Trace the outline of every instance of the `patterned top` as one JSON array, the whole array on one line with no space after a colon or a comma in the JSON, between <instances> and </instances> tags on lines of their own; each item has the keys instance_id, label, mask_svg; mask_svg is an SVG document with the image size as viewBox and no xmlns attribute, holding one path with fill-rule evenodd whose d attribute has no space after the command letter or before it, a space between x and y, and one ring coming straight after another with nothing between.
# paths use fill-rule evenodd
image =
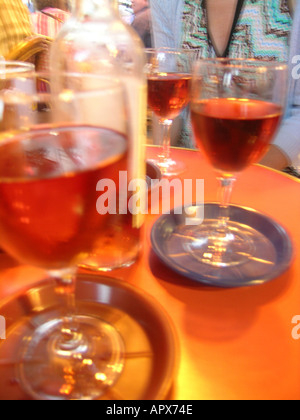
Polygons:
<instances>
[{"instance_id":1,"label":"patterned top","mask_svg":"<svg viewBox=\"0 0 300 420\"><path fill-rule=\"evenodd\" d=\"M231 38L226 55L235 58L249 58L264 59L282 61L287 61L289 48L289 39L292 26L292 19L288 5L288 0L244 0L242 8L237 18L236 25L233 29ZM199 55L204 58L217 56L209 37L207 29L207 13L205 4L205 0L185 0L183 16L183 36L182 43L184 48L199 49Z\"/></svg>"}]
</instances>

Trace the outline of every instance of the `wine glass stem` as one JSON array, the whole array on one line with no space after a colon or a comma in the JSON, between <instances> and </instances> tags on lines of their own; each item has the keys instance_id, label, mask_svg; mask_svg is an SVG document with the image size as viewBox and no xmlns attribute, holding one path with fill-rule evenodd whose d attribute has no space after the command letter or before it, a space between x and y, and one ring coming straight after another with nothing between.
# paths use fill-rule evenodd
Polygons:
<instances>
[{"instance_id":1,"label":"wine glass stem","mask_svg":"<svg viewBox=\"0 0 300 420\"><path fill-rule=\"evenodd\" d=\"M61 300L64 314L60 331L60 338L57 342L57 346L62 350L70 350L77 347L81 340L81 336L74 316L76 312L75 297L75 292L76 276L77 270L72 268L70 269L62 270L51 272L49 273L56 279L56 284L55 291L57 295Z\"/></svg>"},{"instance_id":2,"label":"wine glass stem","mask_svg":"<svg viewBox=\"0 0 300 420\"><path fill-rule=\"evenodd\" d=\"M166 119L160 119L160 124L162 128L162 149L160 155L159 153L160 164L164 164L169 160L170 156L170 146L171 142L170 131L172 124L172 120Z\"/></svg>"},{"instance_id":3,"label":"wine glass stem","mask_svg":"<svg viewBox=\"0 0 300 420\"><path fill-rule=\"evenodd\" d=\"M219 205L219 214L217 232L218 236L225 236L228 230L228 223L230 218L229 215L229 207L232 193L233 185L236 179L233 177L219 177L218 179L220 184L219 195L220 193L219 200L220 204Z\"/></svg>"}]
</instances>

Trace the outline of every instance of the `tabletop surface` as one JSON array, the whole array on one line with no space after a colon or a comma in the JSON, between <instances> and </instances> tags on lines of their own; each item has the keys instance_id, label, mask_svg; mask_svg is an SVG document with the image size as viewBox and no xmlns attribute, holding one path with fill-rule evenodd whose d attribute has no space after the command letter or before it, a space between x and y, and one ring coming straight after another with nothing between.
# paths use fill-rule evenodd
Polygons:
<instances>
[{"instance_id":1,"label":"tabletop surface","mask_svg":"<svg viewBox=\"0 0 300 420\"><path fill-rule=\"evenodd\" d=\"M260 286L230 289L208 287L191 281L173 272L158 259L151 248L150 234L154 222L159 216L147 216L144 231L144 250L138 262L132 268L115 271L111 275L125 281L153 296L168 314L175 328L180 354L178 371L169 397L176 400L227 399L300 399L300 340L295 340L292 336L293 325L292 321L295 316L300 314L300 266L298 256L300 244L300 185L299 181L283 174L260 166L253 166L241 173L233 189L232 203L256 209L280 223L290 235L293 243L294 253L293 263L287 272L270 282ZM0 298L11 295L18 290L37 282L44 274L41 270L19 265L6 255L0 254ZM217 181L214 173L199 152L179 149L173 149L172 158L183 161L188 169L182 176L187 179L204 179L205 202L217 202ZM151 147L147 148L148 158L155 157L158 148Z\"/></svg>"}]
</instances>

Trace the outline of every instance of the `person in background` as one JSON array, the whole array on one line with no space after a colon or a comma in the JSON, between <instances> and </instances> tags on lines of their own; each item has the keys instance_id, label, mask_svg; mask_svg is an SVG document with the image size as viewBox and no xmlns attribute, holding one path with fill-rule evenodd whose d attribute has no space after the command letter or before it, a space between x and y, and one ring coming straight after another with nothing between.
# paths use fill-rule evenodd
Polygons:
<instances>
[{"instance_id":1,"label":"person in background","mask_svg":"<svg viewBox=\"0 0 300 420\"><path fill-rule=\"evenodd\" d=\"M196 49L200 57L215 57L252 58L289 62L291 67L295 56L300 56L300 1L294 11L294 0L274 0L270 1L260 0L163 0L151 0L151 7L154 43L154 47L181 48ZM289 73L289 87L288 104L286 116L276 137L267 154L263 159L261 163L276 169L281 170L291 166L298 167L300 160L300 82L292 76L292 67Z\"/></svg>"},{"instance_id":2,"label":"person in background","mask_svg":"<svg viewBox=\"0 0 300 420\"><path fill-rule=\"evenodd\" d=\"M33 31L28 8L23 4L22 0L0 0L0 56L5 58L10 51L18 44L25 39L33 35Z\"/></svg>"},{"instance_id":3,"label":"person in background","mask_svg":"<svg viewBox=\"0 0 300 420\"><path fill-rule=\"evenodd\" d=\"M70 9L69 0L34 0L34 4L36 9L35 13L31 14L31 19L34 27L37 34L43 35L54 39L57 35L59 31L64 23L70 16Z\"/></svg>"},{"instance_id":4,"label":"person in background","mask_svg":"<svg viewBox=\"0 0 300 420\"><path fill-rule=\"evenodd\" d=\"M149 0L132 0L133 17L132 26L140 36L146 48L151 48L152 44L151 23L151 13L149 4Z\"/></svg>"}]
</instances>

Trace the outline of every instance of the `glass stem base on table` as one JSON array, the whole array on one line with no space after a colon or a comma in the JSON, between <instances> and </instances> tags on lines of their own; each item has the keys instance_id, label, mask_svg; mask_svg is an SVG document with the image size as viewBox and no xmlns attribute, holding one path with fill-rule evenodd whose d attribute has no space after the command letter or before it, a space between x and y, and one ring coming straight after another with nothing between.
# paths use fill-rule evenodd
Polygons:
<instances>
[{"instance_id":1,"label":"glass stem base on table","mask_svg":"<svg viewBox=\"0 0 300 420\"><path fill-rule=\"evenodd\" d=\"M159 124L162 129L162 145L161 149L158 154L158 159L150 161L154 163L154 164L158 166L163 176L170 177L178 175L182 173L186 169L184 164L181 162L177 162L172 159L170 151L171 147L171 135L170 133L173 121L169 119L160 119Z\"/></svg>"},{"instance_id":2,"label":"glass stem base on table","mask_svg":"<svg viewBox=\"0 0 300 420\"><path fill-rule=\"evenodd\" d=\"M75 274L71 271L66 270L49 273L56 278L57 285L55 291L57 296L61 298L61 311L67 311L59 317L46 313L36 321L38 327L34 329L34 333L24 340L24 345L21 351L20 358L21 362L18 367L19 377L21 385L27 393L35 399L46 400L90 400L100 398L116 382L123 370L124 362L124 344L119 332L105 320L91 315L77 315L75 301Z\"/></svg>"},{"instance_id":3,"label":"glass stem base on table","mask_svg":"<svg viewBox=\"0 0 300 420\"><path fill-rule=\"evenodd\" d=\"M106 322L86 316L74 317L73 322L79 326L80 333L70 334L70 330L62 333L64 319L54 319L41 326L35 333L25 347L22 362L19 367L19 376L23 389L35 399L50 400L88 400L100 398L117 380L123 369L123 343L117 331Z\"/></svg>"},{"instance_id":4,"label":"glass stem base on table","mask_svg":"<svg viewBox=\"0 0 300 420\"><path fill-rule=\"evenodd\" d=\"M186 247L187 251L195 258L202 263L216 267L225 268L237 266L248 261L254 251L253 231L245 226L229 222L224 230L221 231L217 221L211 220L205 220L201 226L196 228L189 242L187 242Z\"/></svg>"},{"instance_id":5,"label":"glass stem base on table","mask_svg":"<svg viewBox=\"0 0 300 420\"><path fill-rule=\"evenodd\" d=\"M243 264L250 258L253 253L255 240L254 235L254 231L246 226L234 222L230 222L229 206L233 185L236 179L233 177L227 177L218 177L220 184L220 195L219 216L217 220L205 220L200 226L196 228L193 236L186 246L188 251L198 260L203 263L216 267L225 268Z\"/></svg>"}]
</instances>

